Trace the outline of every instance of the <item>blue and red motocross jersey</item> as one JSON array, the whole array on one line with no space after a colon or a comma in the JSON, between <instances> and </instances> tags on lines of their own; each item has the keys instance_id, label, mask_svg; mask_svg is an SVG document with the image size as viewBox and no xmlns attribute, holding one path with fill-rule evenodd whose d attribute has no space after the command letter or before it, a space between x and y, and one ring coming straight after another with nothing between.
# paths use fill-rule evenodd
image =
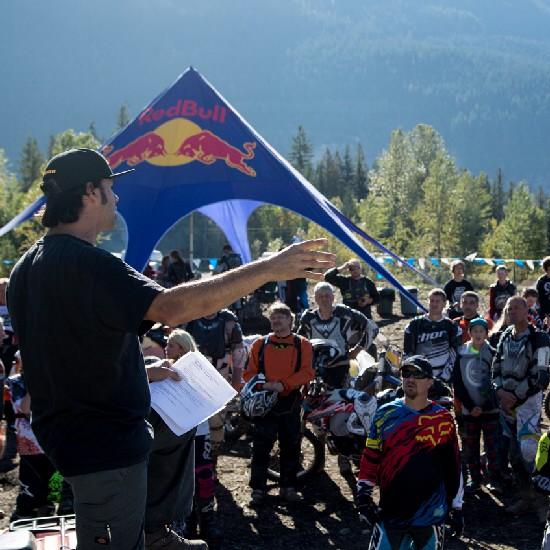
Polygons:
<instances>
[{"instance_id":1,"label":"blue and red motocross jersey","mask_svg":"<svg viewBox=\"0 0 550 550\"><path fill-rule=\"evenodd\" d=\"M384 525L391 528L437 525L445 521L450 504L457 492L460 482L460 463L458 443L454 421L450 412L433 402L419 412L407 406L403 399L398 399L381 407L376 413L366 445L362 455L358 481L364 480L380 487L380 504Z\"/></svg>"}]
</instances>

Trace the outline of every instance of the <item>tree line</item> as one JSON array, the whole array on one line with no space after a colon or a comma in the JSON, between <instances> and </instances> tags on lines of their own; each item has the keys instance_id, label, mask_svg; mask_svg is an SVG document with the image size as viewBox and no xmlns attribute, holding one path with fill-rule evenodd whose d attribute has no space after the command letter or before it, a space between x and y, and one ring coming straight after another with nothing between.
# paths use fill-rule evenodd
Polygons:
<instances>
[{"instance_id":1,"label":"tree line","mask_svg":"<svg viewBox=\"0 0 550 550\"><path fill-rule=\"evenodd\" d=\"M421 123L408 132L398 129L392 132L387 148L369 166L361 144L347 145L341 150L326 147L316 159L313 145L301 125L292 139L288 159L297 170L359 226L400 255L408 257L464 257L474 252L486 257L530 259L547 255L550 229L550 202L543 188L533 193L527 182L507 182L501 169L491 178L486 173L473 174L459 166L447 150L443 140L433 127ZM20 155L17 175L8 170L6 157L0 149L0 227L40 196L40 177L45 161L35 139L30 137ZM294 213L276 206L266 205L253 212L249 222L249 238L254 258L267 250L274 250L298 238L316 237L327 234L323 229ZM5 275L11 268L12 263L44 231L36 217L0 239L0 273ZM195 257L215 257L225 239L212 221L195 213ZM70 147L99 147L99 140L92 124L87 132L78 133L68 130L51 138L47 153L47 158ZM158 245L161 250L179 248L186 252L189 238L187 221L181 219ZM331 238L331 247L344 259L350 252ZM117 126L122 127L129 121L124 105L118 115ZM119 233L104 237L114 239L113 248L121 246Z\"/></svg>"},{"instance_id":2,"label":"tree line","mask_svg":"<svg viewBox=\"0 0 550 550\"><path fill-rule=\"evenodd\" d=\"M535 194L526 182L508 182L500 169L492 178L484 173L474 174L458 166L455 159L447 151L443 140L433 127L421 123L408 132L398 129L392 132L388 146L369 168L361 145L345 147L343 151L326 149L318 160L314 162L313 147L301 126L293 140L288 160L314 185L360 227L401 256L410 257L464 257L475 252L481 257L531 259L540 258L548 253L550 229L550 205L548 196L541 187ZM254 220L262 231L255 236L263 242L279 238L287 243L293 234L306 237L320 236L323 231L299 217L284 213L279 207L269 207L270 212L258 211Z\"/></svg>"}]
</instances>

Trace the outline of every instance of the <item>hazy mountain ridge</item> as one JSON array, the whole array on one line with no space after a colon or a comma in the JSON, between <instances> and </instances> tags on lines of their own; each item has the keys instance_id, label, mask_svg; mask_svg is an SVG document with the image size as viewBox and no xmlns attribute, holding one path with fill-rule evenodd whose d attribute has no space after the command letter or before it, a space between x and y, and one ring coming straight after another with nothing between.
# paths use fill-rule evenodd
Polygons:
<instances>
[{"instance_id":1,"label":"hazy mountain ridge","mask_svg":"<svg viewBox=\"0 0 550 550\"><path fill-rule=\"evenodd\" d=\"M318 152L324 145L339 146L361 140L370 162L387 143L392 128L409 128L422 121L434 125L464 168L494 172L502 166L507 177L550 186L548 145L550 129L550 1L441 0L419 3L412 0L300 0L281 2L266 0L259 4L250 0L216 0L196 6L174 0L122 0L118 2L70 3L66 0L52 0L47 7L23 0L0 7L10 24L0 39L0 67L10 86L0 90L0 144L15 161L25 138L32 134L45 146L49 134L71 127L84 130L92 120L103 137L111 134L117 107L126 100L133 116L190 64L200 70L265 137L285 154L299 123L304 125Z\"/></svg>"}]
</instances>

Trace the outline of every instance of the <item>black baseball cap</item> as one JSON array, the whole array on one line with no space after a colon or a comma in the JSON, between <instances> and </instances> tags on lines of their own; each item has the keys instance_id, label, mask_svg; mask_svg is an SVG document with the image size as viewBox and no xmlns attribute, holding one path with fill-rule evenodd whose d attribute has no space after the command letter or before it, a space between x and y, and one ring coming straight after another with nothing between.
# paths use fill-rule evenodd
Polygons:
<instances>
[{"instance_id":1,"label":"black baseball cap","mask_svg":"<svg viewBox=\"0 0 550 550\"><path fill-rule=\"evenodd\" d=\"M136 169L130 169L120 172L114 173L105 157L97 151L89 148L75 148L63 152L53 157L48 163L43 175L42 191L47 195L61 193L75 188L89 182L94 182L103 179L112 179L134 171Z\"/></svg>"},{"instance_id":2,"label":"black baseball cap","mask_svg":"<svg viewBox=\"0 0 550 550\"><path fill-rule=\"evenodd\" d=\"M404 360L401 365L400 370L409 369L414 369L420 371L428 378L433 378L433 372L432 367L430 363L424 356L420 355L414 355Z\"/></svg>"}]
</instances>

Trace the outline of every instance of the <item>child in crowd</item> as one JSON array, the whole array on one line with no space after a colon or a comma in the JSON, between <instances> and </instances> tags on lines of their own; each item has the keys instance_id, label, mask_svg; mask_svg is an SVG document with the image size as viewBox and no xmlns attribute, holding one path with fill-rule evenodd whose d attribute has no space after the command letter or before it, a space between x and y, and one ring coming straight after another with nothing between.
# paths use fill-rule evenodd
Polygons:
<instances>
[{"instance_id":1,"label":"child in crowd","mask_svg":"<svg viewBox=\"0 0 550 550\"><path fill-rule=\"evenodd\" d=\"M522 297L526 299L527 303L529 309L528 316L529 323L539 330L544 330L544 324L539 305L538 301L539 295L535 288L525 288L522 293Z\"/></svg>"},{"instance_id":2,"label":"child in crowd","mask_svg":"<svg viewBox=\"0 0 550 550\"><path fill-rule=\"evenodd\" d=\"M462 404L463 434L463 450L465 455L469 476L466 489L470 491L479 491L483 479L480 460L480 438L483 431L484 447L487 458L487 466L489 477L489 488L497 492L502 492L498 454L499 424L499 409L496 395L491 382L491 366L495 350L487 343L488 325L486 319L476 318L471 320L469 326L470 340L459 348L453 375L455 394Z\"/></svg>"},{"instance_id":3,"label":"child in crowd","mask_svg":"<svg viewBox=\"0 0 550 550\"><path fill-rule=\"evenodd\" d=\"M474 289L471 283L465 279L465 266L464 262L460 260L456 260L451 263L450 270L453 278L445 284L443 289L447 297L449 303L449 307L447 314L450 319L453 319L462 315L462 311L460 307L460 299L463 293L467 291L473 291Z\"/></svg>"},{"instance_id":4,"label":"child in crowd","mask_svg":"<svg viewBox=\"0 0 550 550\"><path fill-rule=\"evenodd\" d=\"M516 286L508 279L508 271L506 265L500 265L496 267L495 272L497 279L489 288L489 315L492 321L497 321L500 317L508 299L516 294L517 292Z\"/></svg>"}]
</instances>

